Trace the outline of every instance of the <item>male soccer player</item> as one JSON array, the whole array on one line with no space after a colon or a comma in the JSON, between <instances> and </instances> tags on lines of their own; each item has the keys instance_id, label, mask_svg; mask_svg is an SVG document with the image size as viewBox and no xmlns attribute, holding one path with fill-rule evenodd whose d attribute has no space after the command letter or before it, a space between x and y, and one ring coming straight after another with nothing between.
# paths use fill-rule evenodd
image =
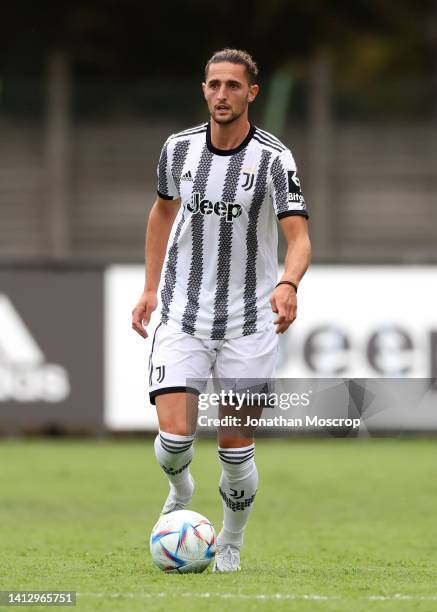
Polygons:
<instances>
[{"instance_id":1,"label":"male soccer player","mask_svg":"<svg viewBox=\"0 0 437 612\"><path fill-rule=\"evenodd\" d=\"M186 401L196 390L187 386L187 379L206 379L212 374L218 379L272 378L277 348L277 334L285 332L296 317L298 285L309 264L310 246L307 230L307 214L293 157L289 149L274 136L248 122L248 108L258 95L257 66L249 54L241 50L225 49L214 54L206 65L203 91L210 115L208 122L170 136L164 144L158 165L158 196L149 216L146 239L146 280L143 294L133 311L132 327L143 337L147 337L146 327L157 304L157 292L163 268L161 321L155 332L150 359L150 397L157 409L160 430L155 441L156 458L169 478L170 491L161 513L167 513L184 508L191 500L195 484L188 468L193 456L194 427L187 418ZM218 429L218 453L222 468L219 490L223 501L224 516L223 527L218 536L214 571L224 572L240 570L240 551L246 526L258 486L258 476L254 458L255 448L253 434L229 435ZM283 276L277 285L277 218L288 243Z\"/></svg>"}]
</instances>

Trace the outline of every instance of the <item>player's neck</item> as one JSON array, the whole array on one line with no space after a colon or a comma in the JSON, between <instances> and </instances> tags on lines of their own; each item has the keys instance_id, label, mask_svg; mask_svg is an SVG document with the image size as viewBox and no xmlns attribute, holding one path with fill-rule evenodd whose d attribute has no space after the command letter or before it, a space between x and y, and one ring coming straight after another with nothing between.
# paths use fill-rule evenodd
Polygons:
<instances>
[{"instance_id":1,"label":"player's neck","mask_svg":"<svg viewBox=\"0 0 437 612\"><path fill-rule=\"evenodd\" d=\"M250 130L250 123L247 116L244 116L231 123L227 124L220 124L212 119L210 123L211 127L211 143L216 149L227 150L231 150L237 148L245 139L247 137Z\"/></svg>"}]
</instances>

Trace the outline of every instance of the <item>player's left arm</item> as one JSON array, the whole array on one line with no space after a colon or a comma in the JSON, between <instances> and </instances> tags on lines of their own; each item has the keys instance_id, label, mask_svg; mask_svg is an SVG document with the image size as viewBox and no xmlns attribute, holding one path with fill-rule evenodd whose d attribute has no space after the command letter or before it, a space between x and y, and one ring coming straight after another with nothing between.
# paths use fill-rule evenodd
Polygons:
<instances>
[{"instance_id":1,"label":"player's left arm","mask_svg":"<svg viewBox=\"0 0 437 612\"><path fill-rule=\"evenodd\" d=\"M287 242L287 251L285 259L284 272L280 280L293 282L297 286L298 286L310 263L311 257L311 246L308 231L308 221L304 216L296 215L283 217L279 222ZM295 289L290 285L285 284L277 286L272 294L270 301L272 309L278 316L274 322L276 326L276 333L284 333L294 321L297 315L297 297Z\"/></svg>"}]
</instances>

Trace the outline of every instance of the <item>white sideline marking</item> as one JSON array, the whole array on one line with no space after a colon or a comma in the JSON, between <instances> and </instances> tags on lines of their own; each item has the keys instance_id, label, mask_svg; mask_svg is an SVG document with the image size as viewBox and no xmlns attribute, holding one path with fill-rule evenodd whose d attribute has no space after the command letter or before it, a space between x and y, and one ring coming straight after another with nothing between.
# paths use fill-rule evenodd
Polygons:
<instances>
[{"instance_id":1,"label":"white sideline marking","mask_svg":"<svg viewBox=\"0 0 437 612\"><path fill-rule=\"evenodd\" d=\"M289 594L285 593L265 594L218 593L191 593L187 592L179 593L172 593L162 592L154 593L146 592L132 593L128 592L124 593L110 593L100 592L96 593L78 592L76 596L81 597L108 598L113 599L123 598L134 599L146 599L172 597L198 598L203 599L214 598L227 599L266 600L300 600L323 601L329 601L345 599L350 600L385 601L437 601L437 595L404 595L400 594L386 595L373 595L358 597L352 597L344 598L337 596L329 596L314 594Z\"/></svg>"}]
</instances>

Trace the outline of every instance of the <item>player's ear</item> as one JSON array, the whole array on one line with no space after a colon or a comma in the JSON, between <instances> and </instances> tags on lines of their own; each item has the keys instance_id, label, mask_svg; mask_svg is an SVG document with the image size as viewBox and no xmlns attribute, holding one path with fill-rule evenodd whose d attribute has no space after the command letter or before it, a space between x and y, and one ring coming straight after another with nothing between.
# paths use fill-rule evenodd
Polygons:
<instances>
[{"instance_id":1,"label":"player's ear","mask_svg":"<svg viewBox=\"0 0 437 612\"><path fill-rule=\"evenodd\" d=\"M249 93L248 98L249 102L253 102L255 99L259 91L259 85L255 84L249 86Z\"/></svg>"},{"instance_id":2,"label":"player's ear","mask_svg":"<svg viewBox=\"0 0 437 612\"><path fill-rule=\"evenodd\" d=\"M202 84L202 89L204 97L205 97L206 84L204 81Z\"/></svg>"}]
</instances>

